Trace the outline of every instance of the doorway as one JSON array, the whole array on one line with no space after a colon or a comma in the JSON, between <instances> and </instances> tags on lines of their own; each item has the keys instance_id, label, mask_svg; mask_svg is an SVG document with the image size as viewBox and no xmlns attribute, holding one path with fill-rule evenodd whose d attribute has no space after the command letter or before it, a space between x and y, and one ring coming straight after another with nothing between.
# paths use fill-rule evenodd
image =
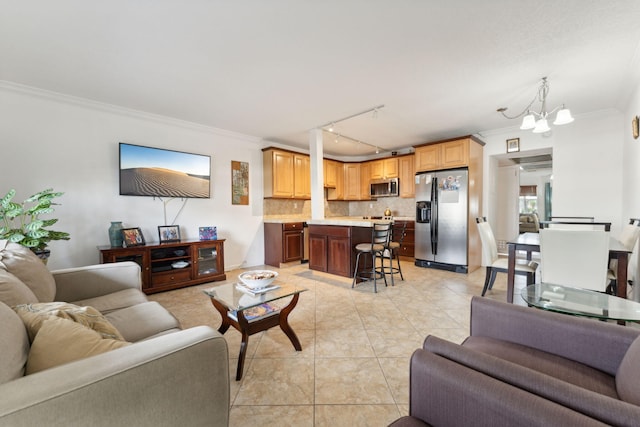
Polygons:
<instances>
[{"instance_id":1,"label":"doorway","mask_svg":"<svg viewBox=\"0 0 640 427\"><path fill-rule=\"evenodd\" d=\"M512 239L520 233L533 231L536 216L538 221L548 219L552 213L551 194L553 183L553 159L551 147L539 150L535 150L497 155L491 164L495 165L494 174L496 186L495 197L492 224L500 252L506 249L506 241Z\"/></svg>"}]
</instances>

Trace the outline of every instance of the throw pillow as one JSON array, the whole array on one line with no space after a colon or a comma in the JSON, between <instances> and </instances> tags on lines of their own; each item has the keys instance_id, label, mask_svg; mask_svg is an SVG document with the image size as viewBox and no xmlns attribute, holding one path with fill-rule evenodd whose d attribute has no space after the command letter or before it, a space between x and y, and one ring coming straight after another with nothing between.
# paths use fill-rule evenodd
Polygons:
<instances>
[{"instance_id":1,"label":"throw pillow","mask_svg":"<svg viewBox=\"0 0 640 427\"><path fill-rule=\"evenodd\" d=\"M9 306L10 308L20 304L37 303L38 300L34 293L19 279L11 273L5 270L0 268L0 301Z\"/></svg>"},{"instance_id":2,"label":"throw pillow","mask_svg":"<svg viewBox=\"0 0 640 427\"><path fill-rule=\"evenodd\" d=\"M68 319L78 323L96 331L104 338L120 340L124 341L123 337L120 333L99 311L92 307L87 306L83 307L63 302L53 302L51 303L40 303L19 305L13 308L22 319L26 326L30 341L33 341L42 325L44 321L52 317L58 317Z\"/></svg>"},{"instance_id":3,"label":"throw pillow","mask_svg":"<svg viewBox=\"0 0 640 427\"><path fill-rule=\"evenodd\" d=\"M620 364L615 378L616 384L616 389L621 400L636 405L640 405L640 372L637 367L640 366L640 338L636 338L627 351Z\"/></svg>"},{"instance_id":4,"label":"throw pillow","mask_svg":"<svg viewBox=\"0 0 640 427\"><path fill-rule=\"evenodd\" d=\"M55 281L51 273L40 259L29 249L16 243L11 243L5 240L0 240L0 268L3 268L17 277L35 294L39 302L51 302L55 298L56 290Z\"/></svg>"},{"instance_id":5,"label":"throw pillow","mask_svg":"<svg viewBox=\"0 0 640 427\"><path fill-rule=\"evenodd\" d=\"M67 363L103 353L115 349L130 345L130 343L122 341L102 338L100 334L86 327L67 319L52 317L44 321L32 344L27 361L26 370L27 375Z\"/></svg>"}]
</instances>

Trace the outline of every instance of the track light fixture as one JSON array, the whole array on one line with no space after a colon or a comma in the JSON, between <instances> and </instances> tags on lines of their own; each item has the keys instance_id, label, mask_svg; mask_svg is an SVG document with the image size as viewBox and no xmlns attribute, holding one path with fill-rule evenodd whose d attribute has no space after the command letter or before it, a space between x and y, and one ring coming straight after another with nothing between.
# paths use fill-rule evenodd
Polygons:
<instances>
[{"instance_id":1,"label":"track light fixture","mask_svg":"<svg viewBox=\"0 0 640 427\"><path fill-rule=\"evenodd\" d=\"M541 84L536 95L526 108L519 114L515 116L509 116L505 114L507 107L501 107L496 110L508 119L516 119L524 115L520 130L528 130L532 129L534 133L542 133L550 131L547 118L557 111L556 117L553 123L555 125L561 125L570 123L574 121L569 109L565 108L564 104L559 105L550 111L547 111L546 101L549 91L549 84L546 77L543 77ZM540 112L530 110L536 99L541 103Z\"/></svg>"},{"instance_id":2,"label":"track light fixture","mask_svg":"<svg viewBox=\"0 0 640 427\"><path fill-rule=\"evenodd\" d=\"M384 108L384 105L382 104L357 113L353 114L349 116L334 120L317 127L336 136L334 140L335 143L338 143L340 137L351 140L360 144L363 144L373 148L375 148L375 153L378 154L381 152L380 148L376 146L345 135L341 133L339 134L335 132L335 128L336 124L365 114L372 113L372 116L375 120L378 116L378 113L380 109Z\"/></svg>"}]
</instances>

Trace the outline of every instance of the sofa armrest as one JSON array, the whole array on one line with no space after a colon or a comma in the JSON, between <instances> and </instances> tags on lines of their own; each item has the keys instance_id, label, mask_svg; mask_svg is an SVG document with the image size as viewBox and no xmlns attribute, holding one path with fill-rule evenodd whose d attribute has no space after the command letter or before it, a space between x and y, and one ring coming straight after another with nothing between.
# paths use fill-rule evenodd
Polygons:
<instances>
[{"instance_id":1,"label":"sofa armrest","mask_svg":"<svg viewBox=\"0 0 640 427\"><path fill-rule=\"evenodd\" d=\"M474 296L471 303L471 335L489 337L515 343L545 351L601 370L615 377L618 368L631 343L640 335L640 331L634 328L628 328L592 319L587 319L501 302Z\"/></svg>"},{"instance_id":2,"label":"sofa armrest","mask_svg":"<svg viewBox=\"0 0 640 427\"><path fill-rule=\"evenodd\" d=\"M229 379L228 352L226 342L220 334L207 326L201 326L158 337L95 356L43 371L0 385L0 426L14 427L40 425L57 426L81 425L102 426L126 425L137 426L181 425L188 426L227 426L229 418Z\"/></svg>"},{"instance_id":3,"label":"sofa armrest","mask_svg":"<svg viewBox=\"0 0 640 427\"><path fill-rule=\"evenodd\" d=\"M130 261L125 262L101 264L82 267L57 270L52 271L56 284L56 293L55 300L60 301L77 301L101 296L126 289L133 288L141 290L141 271L139 265Z\"/></svg>"},{"instance_id":4,"label":"sofa armrest","mask_svg":"<svg viewBox=\"0 0 640 427\"><path fill-rule=\"evenodd\" d=\"M565 426L569 425L592 426L601 426L606 425L570 409L505 383L428 351L420 349L414 352L411 361L410 386L410 415L435 426L492 425L525 426Z\"/></svg>"},{"instance_id":5,"label":"sofa armrest","mask_svg":"<svg viewBox=\"0 0 640 427\"><path fill-rule=\"evenodd\" d=\"M582 388L578 386L493 356L432 336L428 336L424 343L425 350L445 358L458 364L496 379L504 383L561 405L610 425L627 426L636 425L640 415L640 407L629 403Z\"/></svg>"}]
</instances>

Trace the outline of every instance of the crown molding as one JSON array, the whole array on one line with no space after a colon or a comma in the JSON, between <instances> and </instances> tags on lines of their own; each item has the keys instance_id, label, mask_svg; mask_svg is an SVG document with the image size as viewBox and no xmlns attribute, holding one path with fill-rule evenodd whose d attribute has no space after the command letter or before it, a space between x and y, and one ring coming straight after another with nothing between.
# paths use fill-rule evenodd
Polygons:
<instances>
[{"instance_id":1,"label":"crown molding","mask_svg":"<svg viewBox=\"0 0 640 427\"><path fill-rule=\"evenodd\" d=\"M244 134L171 117L128 108L116 105L48 90L21 84L4 80L0 80L0 89L40 98L56 102L109 113L183 128L197 131L241 140L254 143L261 143L263 139L259 137Z\"/></svg>"}]
</instances>

